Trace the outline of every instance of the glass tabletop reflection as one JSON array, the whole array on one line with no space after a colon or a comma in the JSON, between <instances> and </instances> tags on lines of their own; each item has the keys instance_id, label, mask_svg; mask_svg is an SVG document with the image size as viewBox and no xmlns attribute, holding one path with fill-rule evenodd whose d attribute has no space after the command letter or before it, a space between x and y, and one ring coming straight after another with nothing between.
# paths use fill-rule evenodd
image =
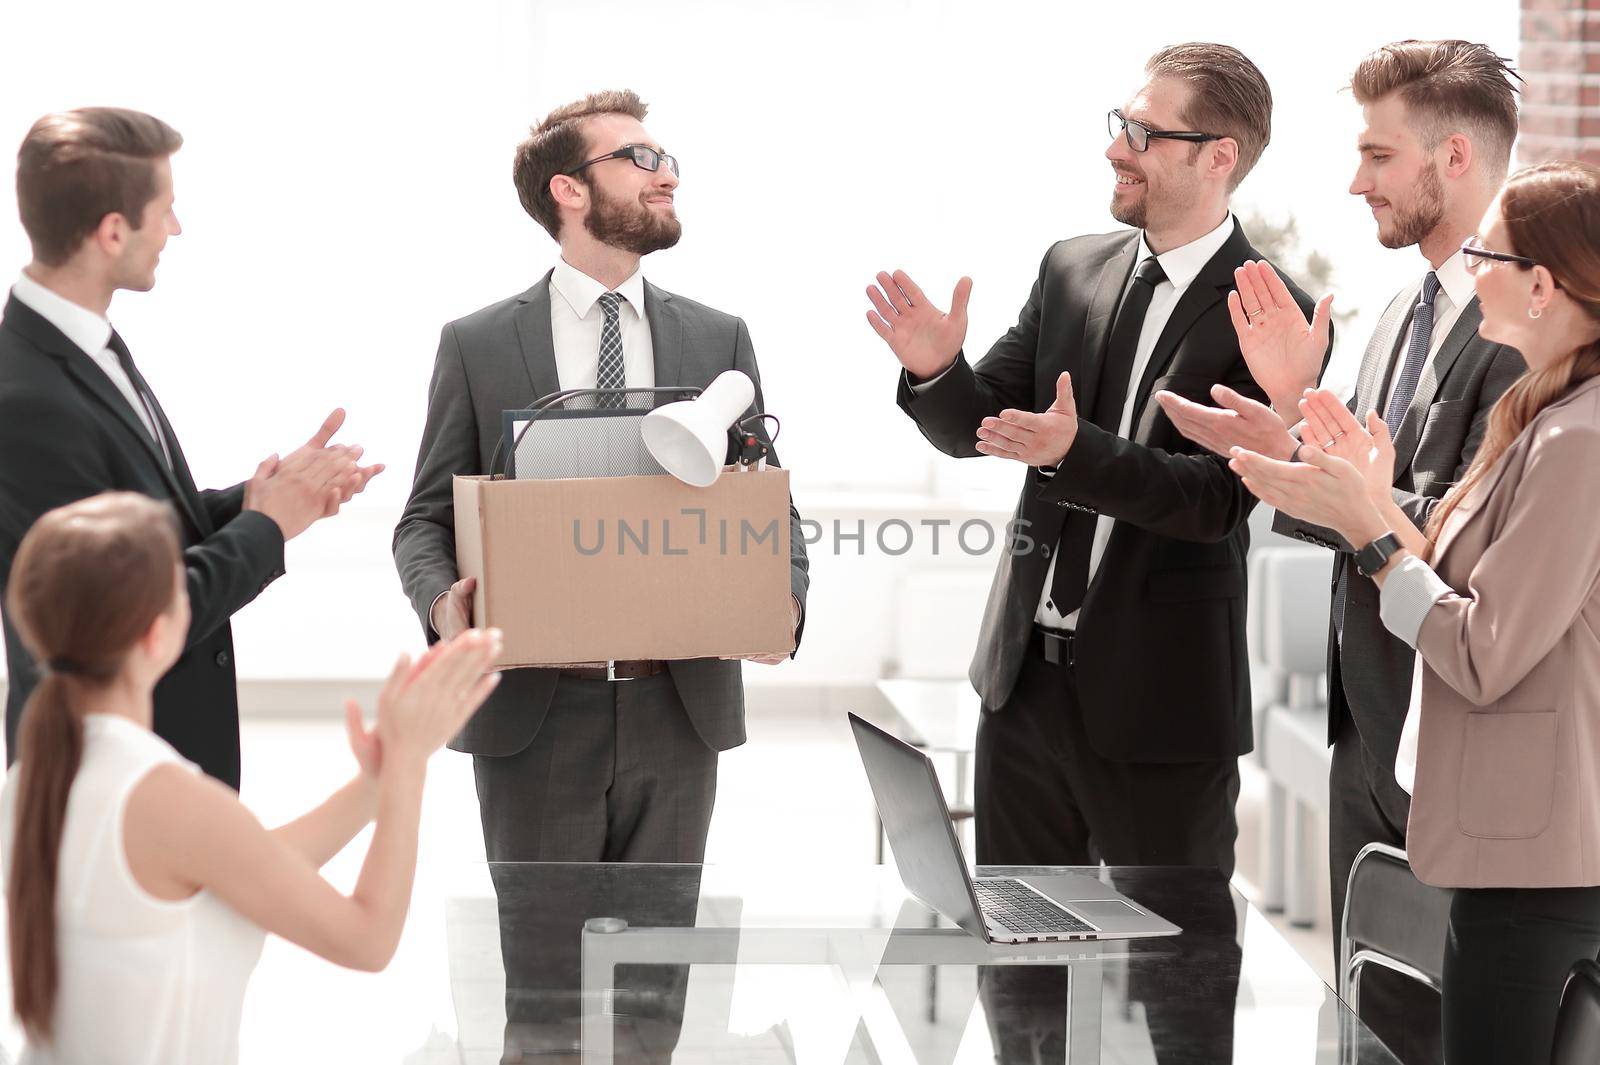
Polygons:
<instances>
[{"instance_id":1,"label":"glass tabletop reflection","mask_svg":"<svg viewBox=\"0 0 1600 1065\"><path fill-rule=\"evenodd\" d=\"M492 864L489 892L455 891L442 898L461 1062L515 1061L801 1063L1153 1063L1389 1063L1394 1061L1275 930L1219 874L1193 868L1081 869L1184 929L1178 936L1081 944L993 947L959 929L906 892L891 865L819 870L643 865ZM1049 874L1067 870L998 868L984 873Z\"/></svg>"}]
</instances>

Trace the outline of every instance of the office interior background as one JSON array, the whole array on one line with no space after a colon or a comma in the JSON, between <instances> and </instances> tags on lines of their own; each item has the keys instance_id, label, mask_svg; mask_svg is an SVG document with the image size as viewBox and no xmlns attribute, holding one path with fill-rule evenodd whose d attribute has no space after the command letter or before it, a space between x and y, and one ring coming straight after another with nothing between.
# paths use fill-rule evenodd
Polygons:
<instances>
[{"instance_id":1,"label":"office interior background","mask_svg":"<svg viewBox=\"0 0 1600 1065\"><path fill-rule=\"evenodd\" d=\"M416 456L440 325L533 285L553 263L557 247L520 208L510 178L512 146L549 108L601 87L633 87L652 107L645 125L682 163L680 246L645 260L650 281L746 319L801 515L819 524L805 641L797 660L778 667L746 665L752 743L725 756L707 862L800 865L873 861L871 801L842 720L846 708L881 716L881 678L963 678L995 559L978 535L958 544L953 530L973 518L997 528L1008 518L1021 470L997 459L953 460L936 453L892 402L898 364L866 325L864 288L878 269L904 267L942 304L961 274L975 278L967 352L978 355L1013 322L1051 241L1112 228L1105 114L1136 90L1145 58L1165 43L1209 38L1238 46L1260 66L1274 90L1273 142L1234 200L1249 231L1282 230L1277 251L1291 274L1323 278L1341 316L1330 381L1346 385L1387 297L1423 267L1417 252L1381 249L1366 204L1348 194L1360 111L1343 87L1361 55L1390 39L1456 37L1485 42L1528 67L1530 45L1528 19L1515 0L1454 4L1358 0L1319 9L1265 0L1204 5L1164 0L1129 6L933 0L677 0L458 0L452 4L290 1L270 6L78 1L8 6L1 16L0 143L13 146L41 113L90 103L129 106L162 116L186 137L173 164L182 234L167 245L153 293L119 293L110 313L175 422L202 487L239 482L269 453L296 447L336 405L350 412L342 437L389 467L360 498L288 546L288 575L234 619L244 727L244 797L270 824L302 809L350 770L338 719L344 695L370 697L398 651L421 648L422 634L396 579L389 544ZM448 994L443 973L427 984L322 969L294 988L271 985L273 955L297 950L274 940L247 1004L244 1060L396 1061L444 1033L411 1030L404 1005ZM418 894L442 891L483 855L468 758L443 751L430 784ZM1247 758L1239 883L1259 898L1263 871L1254 851L1267 786ZM19 270L29 253L9 180L0 184L0 263ZM1325 904L1314 902L1315 927L1291 938L1318 966L1328 966ZM330 867L336 883L354 881L361 841ZM413 926L403 953L443 931ZM360 1030L380 1001L385 1028Z\"/></svg>"}]
</instances>

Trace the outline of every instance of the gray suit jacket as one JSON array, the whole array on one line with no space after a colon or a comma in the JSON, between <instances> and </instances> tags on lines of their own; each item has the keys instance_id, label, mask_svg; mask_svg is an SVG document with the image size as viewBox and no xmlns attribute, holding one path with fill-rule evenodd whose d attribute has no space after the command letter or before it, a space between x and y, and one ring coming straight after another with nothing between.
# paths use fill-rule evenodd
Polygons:
<instances>
[{"instance_id":1,"label":"gray suit jacket","mask_svg":"<svg viewBox=\"0 0 1600 1065\"><path fill-rule=\"evenodd\" d=\"M1435 358L1425 369L1396 438L1394 499L1420 529L1447 491L1464 475L1486 432L1490 408L1526 367L1517 350L1482 339L1477 332L1482 315L1475 296L1462 310ZM1392 770L1412 684L1414 651L1387 631L1380 620L1377 585L1355 571L1351 546L1331 530L1278 513L1273 530L1336 551L1331 579L1336 586L1344 567L1349 567L1342 648L1330 617L1328 652L1329 742L1333 742L1346 714L1352 718L1368 750ZM1385 311L1364 355L1350 409L1359 417L1382 407L1421 287L1420 281L1397 294Z\"/></svg>"},{"instance_id":2,"label":"gray suit jacket","mask_svg":"<svg viewBox=\"0 0 1600 1065\"><path fill-rule=\"evenodd\" d=\"M429 393L428 412L411 495L394 535L393 550L402 583L431 642L437 639L429 619L432 602L458 578L455 555L452 477L487 473L501 434L501 411L521 408L560 389L551 328L549 274L527 291L444 326ZM757 383L753 412L764 410L759 371L744 321L645 283L645 315L651 328L656 385L705 387L723 370L741 369ZM525 749L542 725L559 673L549 669L510 670L494 693L451 744L453 750L505 757ZM669 671L695 728L710 748L723 751L743 743L745 734L741 663L713 658L670 662ZM799 516L791 504L791 589L804 610L808 584L808 563Z\"/></svg>"}]
</instances>

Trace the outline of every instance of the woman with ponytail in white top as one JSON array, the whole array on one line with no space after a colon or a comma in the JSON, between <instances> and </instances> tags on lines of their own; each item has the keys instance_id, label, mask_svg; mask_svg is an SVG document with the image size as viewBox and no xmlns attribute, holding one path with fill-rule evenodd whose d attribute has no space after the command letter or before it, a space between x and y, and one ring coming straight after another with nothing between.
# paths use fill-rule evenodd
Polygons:
<instances>
[{"instance_id":1,"label":"woman with ponytail in white top","mask_svg":"<svg viewBox=\"0 0 1600 1065\"><path fill-rule=\"evenodd\" d=\"M383 969L397 948L412 890L426 761L466 721L499 679L487 669L498 649L498 633L470 630L413 662L401 657L379 696L376 727L368 731L354 702L346 705L348 733L360 772L316 809L280 829L267 831L228 788L205 776L152 732L152 690L183 649L190 613L175 523L167 507L139 495L122 493L97 496L45 514L23 539L10 574L6 608L30 653L47 671L23 712L18 761L6 780L0 826L7 890L14 1007L27 1036L24 1063L209 1065L236 1061L242 998L267 932L278 934L340 965L369 970ZM374 819L373 838L354 892L343 896L317 870Z\"/></svg>"}]
</instances>

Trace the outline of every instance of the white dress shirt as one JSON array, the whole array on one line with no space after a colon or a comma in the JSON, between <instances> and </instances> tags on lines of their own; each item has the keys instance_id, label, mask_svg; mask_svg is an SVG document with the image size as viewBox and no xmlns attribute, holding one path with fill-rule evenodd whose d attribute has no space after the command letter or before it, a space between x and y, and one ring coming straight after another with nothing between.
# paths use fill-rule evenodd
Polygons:
<instances>
[{"instance_id":1,"label":"white dress shirt","mask_svg":"<svg viewBox=\"0 0 1600 1065\"><path fill-rule=\"evenodd\" d=\"M170 465L171 460L164 441L149 410L139 396L130 377L123 368L115 352L108 347L113 328L106 318L63 297L22 272L11 293L22 303L37 313L62 333L98 366L122 394Z\"/></svg>"},{"instance_id":2,"label":"white dress shirt","mask_svg":"<svg viewBox=\"0 0 1600 1065\"><path fill-rule=\"evenodd\" d=\"M1464 308L1475 297L1475 287L1465 264L1465 255L1458 249L1435 270L1441 286L1434 300L1434 319L1430 337L1430 346L1423 365L1424 371L1434 360ZM1394 354L1394 367L1391 373L1383 410L1387 412L1388 400L1392 398L1400 380L1403 363L1411 342L1412 326L1408 324L1406 332ZM1358 412L1358 416L1364 418L1365 412Z\"/></svg>"},{"instance_id":3,"label":"white dress shirt","mask_svg":"<svg viewBox=\"0 0 1600 1065\"><path fill-rule=\"evenodd\" d=\"M1150 360L1154 348L1176 305L1198 274L1233 234L1235 222L1231 213L1218 227L1190 243L1154 256L1167 277L1155 286L1139 335L1122 413L1116 431L1118 436L1127 437L1131 427L1138 384ZM1079 614L1077 609L1064 617L1049 603L1059 551L1052 552L1035 616L1036 622L1049 628L1075 630ZM1116 519L1102 514L1098 516L1091 547L1086 585L1092 583ZM1142 233L1134 266L1153 255Z\"/></svg>"},{"instance_id":4,"label":"white dress shirt","mask_svg":"<svg viewBox=\"0 0 1600 1065\"><path fill-rule=\"evenodd\" d=\"M640 269L613 290L609 289L559 258L552 275L550 289L552 336L560 389L595 388L598 376L598 360L604 313L597 301L607 291L617 291L624 299L619 315L626 387L654 387L653 341L644 305L644 280Z\"/></svg>"}]
</instances>

